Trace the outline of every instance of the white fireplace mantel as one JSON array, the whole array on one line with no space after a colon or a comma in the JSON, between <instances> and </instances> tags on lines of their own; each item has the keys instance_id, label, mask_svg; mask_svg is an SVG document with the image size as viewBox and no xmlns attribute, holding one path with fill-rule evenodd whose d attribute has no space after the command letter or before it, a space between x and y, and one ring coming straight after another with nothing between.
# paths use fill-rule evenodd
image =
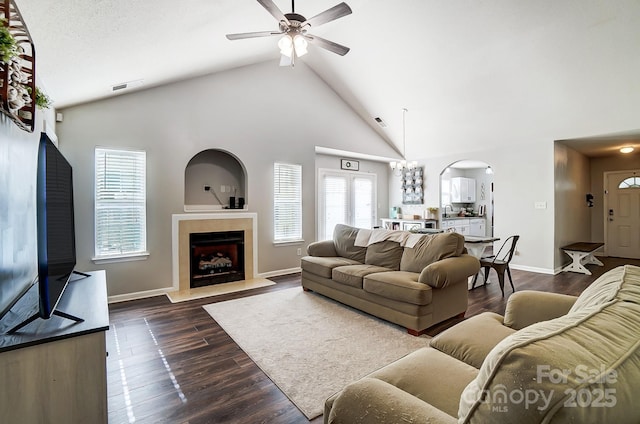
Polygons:
<instances>
[{"instance_id":1,"label":"white fireplace mantel","mask_svg":"<svg viewBox=\"0 0 640 424\"><path fill-rule=\"evenodd\" d=\"M198 213L172 214L172 266L173 288L176 290L183 290L188 287L189 282L185 288L185 281L181 281L181 275L180 268L181 264L180 257L180 246L185 244L181 237L188 236L189 228L180 230L181 226L204 228L209 232L219 231L217 227L224 227L225 232L230 226L233 227L235 222L245 222L250 219L251 241L251 245L245 247L245 263L252 263L251 267L245 267L245 278L248 280L255 278L257 271L257 214L252 212L232 212L228 213ZM250 268L250 272L246 272Z\"/></svg>"}]
</instances>

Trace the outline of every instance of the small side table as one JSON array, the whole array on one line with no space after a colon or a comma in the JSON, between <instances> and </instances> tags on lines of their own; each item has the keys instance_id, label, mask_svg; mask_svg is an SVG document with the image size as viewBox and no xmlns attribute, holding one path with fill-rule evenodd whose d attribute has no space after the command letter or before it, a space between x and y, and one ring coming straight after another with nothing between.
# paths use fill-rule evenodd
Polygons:
<instances>
[{"instance_id":1,"label":"small side table","mask_svg":"<svg viewBox=\"0 0 640 424\"><path fill-rule=\"evenodd\" d=\"M572 263L566 266L562 270L562 272L570 271L589 275L593 274L583 265L590 264L594 264L600 266L604 266L604 264L593 255L595 251L604 246L604 243L577 242L560 248L572 259Z\"/></svg>"}]
</instances>

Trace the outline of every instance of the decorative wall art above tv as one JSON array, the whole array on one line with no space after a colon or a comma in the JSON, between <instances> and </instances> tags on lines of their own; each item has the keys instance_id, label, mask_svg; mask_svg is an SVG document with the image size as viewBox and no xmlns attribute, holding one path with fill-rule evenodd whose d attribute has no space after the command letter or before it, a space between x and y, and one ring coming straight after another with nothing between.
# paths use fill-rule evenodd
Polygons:
<instances>
[{"instance_id":1,"label":"decorative wall art above tv","mask_svg":"<svg viewBox=\"0 0 640 424\"><path fill-rule=\"evenodd\" d=\"M13 0L0 0L0 110L11 119L22 129L30 132L34 131L36 90L35 81L35 49L31 37L19 11Z\"/></svg>"},{"instance_id":2,"label":"decorative wall art above tv","mask_svg":"<svg viewBox=\"0 0 640 424\"><path fill-rule=\"evenodd\" d=\"M423 189L423 182L424 176L422 167L417 167L409 170L405 170L401 178L402 186L402 204L422 204L424 196Z\"/></svg>"}]
</instances>

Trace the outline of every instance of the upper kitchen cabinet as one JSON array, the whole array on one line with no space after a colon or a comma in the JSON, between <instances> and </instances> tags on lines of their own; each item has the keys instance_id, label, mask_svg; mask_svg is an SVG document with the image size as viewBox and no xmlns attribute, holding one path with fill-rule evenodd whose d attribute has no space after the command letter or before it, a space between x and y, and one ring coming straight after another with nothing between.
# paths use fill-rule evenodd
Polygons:
<instances>
[{"instance_id":1,"label":"upper kitchen cabinet","mask_svg":"<svg viewBox=\"0 0 640 424\"><path fill-rule=\"evenodd\" d=\"M451 180L451 203L476 203L476 181L474 178L462 177L452 177Z\"/></svg>"}]
</instances>

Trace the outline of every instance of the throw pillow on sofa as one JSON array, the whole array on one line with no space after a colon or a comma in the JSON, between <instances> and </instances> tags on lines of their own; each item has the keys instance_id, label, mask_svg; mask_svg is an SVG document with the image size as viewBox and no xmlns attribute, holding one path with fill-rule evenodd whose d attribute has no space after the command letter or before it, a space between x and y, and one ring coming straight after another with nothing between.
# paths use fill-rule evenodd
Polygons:
<instances>
[{"instance_id":1,"label":"throw pillow on sofa","mask_svg":"<svg viewBox=\"0 0 640 424\"><path fill-rule=\"evenodd\" d=\"M403 254L403 247L398 242L392 241L383 241L369 245L366 250L365 264L370 265L374 265L396 271L400 270L400 261Z\"/></svg>"},{"instance_id":2,"label":"throw pillow on sofa","mask_svg":"<svg viewBox=\"0 0 640 424\"><path fill-rule=\"evenodd\" d=\"M338 256L357 261L361 263L365 263L366 247L359 247L354 245L359 229L342 224L337 224L334 229L333 238L336 251Z\"/></svg>"}]
</instances>

